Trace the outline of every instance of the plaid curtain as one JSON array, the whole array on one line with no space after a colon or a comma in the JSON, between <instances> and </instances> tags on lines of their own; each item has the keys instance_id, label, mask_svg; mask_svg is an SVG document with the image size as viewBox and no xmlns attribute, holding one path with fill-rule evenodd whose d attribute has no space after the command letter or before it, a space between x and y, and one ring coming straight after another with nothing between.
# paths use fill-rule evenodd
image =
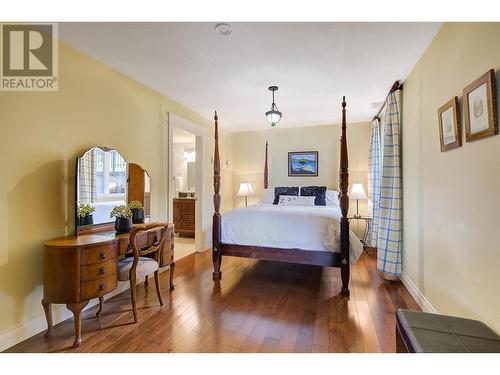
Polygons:
<instances>
[{"instance_id":1,"label":"plaid curtain","mask_svg":"<svg viewBox=\"0 0 500 375\"><path fill-rule=\"evenodd\" d=\"M380 124L378 119L374 119L371 124L371 140L368 161L368 196L372 203L371 212L372 222L369 228L368 235L366 242L367 246L372 247L377 247L378 226L379 208L380 186L380 139L379 128Z\"/></svg>"},{"instance_id":2,"label":"plaid curtain","mask_svg":"<svg viewBox=\"0 0 500 375\"><path fill-rule=\"evenodd\" d=\"M390 93L386 101L386 108L383 120L384 136L380 182L380 197L379 201L377 245L378 251L377 267L381 271L388 274L396 275L401 273L401 239L402 199L400 153L400 136L401 120L400 101L401 89Z\"/></svg>"},{"instance_id":3,"label":"plaid curtain","mask_svg":"<svg viewBox=\"0 0 500 375\"><path fill-rule=\"evenodd\" d=\"M90 203L95 202L97 196L96 171L96 152L94 148L81 157L79 161L79 169L78 171L79 177L78 181L79 201L78 203Z\"/></svg>"}]
</instances>

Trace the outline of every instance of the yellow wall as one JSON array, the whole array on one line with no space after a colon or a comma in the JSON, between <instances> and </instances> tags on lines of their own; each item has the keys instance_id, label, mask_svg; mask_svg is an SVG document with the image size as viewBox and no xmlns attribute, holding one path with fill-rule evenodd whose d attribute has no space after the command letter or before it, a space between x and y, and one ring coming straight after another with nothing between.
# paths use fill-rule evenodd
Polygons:
<instances>
[{"instance_id":1,"label":"yellow wall","mask_svg":"<svg viewBox=\"0 0 500 375\"><path fill-rule=\"evenodd\" d=\"M211 179L212 124L199 115L112 69L61 43L59 49L59 92L0 92L0 229L0 337L8 331L43 314L41 306L43 274L43 241L73 232L75 157L85 149L95 145L117 148L127 161L139 163L150 173L152 184L152 219L165 219L167 211L168 112L173 112L202 126L210 126L206 136L204 151L207 167L205 176L207 181ZM232 192L232 174L225 177L226 191ZM211 216L212 205L207 201L205 217ZM205 189L207 197L211 197L212 186L207 183ZM223 142L230 141L231 137L223 134ZM205 233L211 223L205 220Z\"/></svg>"},{"instance_id":2,"label":"yellow wall","mask_svg":"<svg viewBox=\"0 0 500 375\"><path fill-rule=\"evenodd\" d=\"M403 165L404 225L403 270L438 312L481 319L500 333L500 271L500 238L497 234L500 222L500 135L467 144L463 135L463 147L447 152L440 152L437 109L455 95L459 96L462 117L462 89L491 68L500 69L500 24L469 23L465 24L445 24L404 83L403 112Z\"/></svg>"},{"instance_id":3,"label":"yellow wall","mask_svg":"<svg viewBox=\"0 0 500 375\"><path fill-rule=\"evenodd\" d=\"M265 140L269 141L269 187L284 186L325 185L332 189L337 189L338 185L339 151L340 141L340 125L329 125L286 129L281 123L275 128L258 131L234 132L234 192L236 193L241 182L250 182L256 195L248 198L250 204L258 201L263 188L263 176L265 152ZM366 189L368 151L370 138L370 127L368 123L348 124L348 131L347 136L348 142L350 183L361 181ZM288 177L288 151L319 151L318 177ZM244 206L244 197L235 197L234 206ZM366 202L360 202L360 210L366 214ZM351 213L355 205L354 201L351 205Z\"/></svg>"}]
</instances>

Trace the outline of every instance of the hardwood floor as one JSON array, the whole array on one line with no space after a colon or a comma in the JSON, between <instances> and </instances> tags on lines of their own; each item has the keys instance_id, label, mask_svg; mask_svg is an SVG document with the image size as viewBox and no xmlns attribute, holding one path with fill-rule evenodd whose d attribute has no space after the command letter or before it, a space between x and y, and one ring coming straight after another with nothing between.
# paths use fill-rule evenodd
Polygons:
<instances>
[{"instance_id":1,"label":"hardwood floor","mask_svg":"<svg viewBox=\"0 0 500 375\"><path fill-rule=\"evenodd\" d=\"M215 284L212 280L211 251L193 254L176 262L175 290L171 292L167 288L168 272L161 274L164 306L159 306L153 282L148 287L138 286L138 324L133 324L129 290L106 301L101 318L95 318L96 306L82 313L82 345L76 349L70 348L73 341L73 320L67 320L54 327L54 337L46 340L41 333L6 350L10 352L395 352L395 312L397 308L420 309L404 286L398 282L384 282L377 274L375 256L363 254L357 264L351 267L350 298L340 295L340 269L251 260L228 257L223 258L222 280Z\"/></svg>"}]
</instances>

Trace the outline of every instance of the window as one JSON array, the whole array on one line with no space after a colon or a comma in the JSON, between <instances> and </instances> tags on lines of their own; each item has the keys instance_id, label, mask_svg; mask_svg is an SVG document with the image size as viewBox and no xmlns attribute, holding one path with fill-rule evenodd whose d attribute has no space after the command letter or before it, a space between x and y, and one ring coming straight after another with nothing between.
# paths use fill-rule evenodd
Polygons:
<instances>
[{"instance_id":1,"label":"window","mask_svg":"<svg viewBox=\"0 0 500 375\"><path fill-rule=\"evenodd\" d=\"M99 148L96 152L96 172L98 173L102 173L104 169L104 151L100 149Z\"/></svg>"},{"instance_id":2,"label":"window","mask_svg":"<svg viewBox=\"0 0 500 375\"><path fill-rule=\"evenodd\" d=\"M96 149L95 154L96 186L96 191L100 202L101 201L106 201L110 199L116 199L121 198L120 195L125 195L127 175L126 177L127 169L126 162L118 152L114 150L106 152L101 149Z\"/></svg>"},{"instance_id":3,"label":"window","mask_svg":"<svg viewBox=\"0 0 500 375\"><path fill-rule=\"evenodd\" d=\"M113 172L124 172L126 169L126 164L124 159L114 150L112 150L110 156L110 171Z\"/></svg>"}]
</instances>

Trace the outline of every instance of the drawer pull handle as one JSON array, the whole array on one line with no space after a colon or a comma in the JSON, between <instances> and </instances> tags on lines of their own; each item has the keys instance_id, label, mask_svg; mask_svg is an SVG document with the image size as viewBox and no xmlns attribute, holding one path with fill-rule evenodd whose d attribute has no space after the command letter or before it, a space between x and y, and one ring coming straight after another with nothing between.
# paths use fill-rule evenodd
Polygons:
<instances>
[{"instance_id":1,"label":"drawer pull handle","mask_svg":"<svg viewBox=\"0 0 500 375\"><path fill-rule=\"evenodd\" d=\"M106 257L106 255L104 251L101 251L99 254L100 259L105 259Z\"/></svg>"},{"instance_id":2,"label":"drawer pull handle","mask_svg":"<svg viewBox=\"0 0 500 375\"><path fill-rule=\"evenodd\" d=\"M99 285L99 289L102 290L106 289L105 288L105 283L103 282L102 281Z\"/></svg>"},{"instance_id":3,"label":"drawer pull handle","mask_svg":"<svg viewBox=\"0 0 500 375\"><path fill-rule=\"evenodd\" d=\"M100 275L104 275L105 273L105 268L104 267L100 267L99 269L99 273Z\"/></svg>"}]
</instances>

